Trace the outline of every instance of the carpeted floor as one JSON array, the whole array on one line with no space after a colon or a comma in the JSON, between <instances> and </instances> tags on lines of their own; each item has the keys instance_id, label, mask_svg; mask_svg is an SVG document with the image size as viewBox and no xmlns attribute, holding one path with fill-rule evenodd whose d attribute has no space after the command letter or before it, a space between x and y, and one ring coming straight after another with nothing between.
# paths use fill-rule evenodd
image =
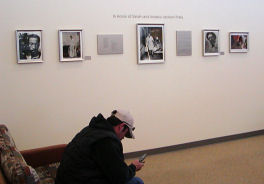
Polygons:
<instances>
[{"instance_id":1,"label":"carpeted floor","mask_svg":"<svg viewBox=\"0 0 264 184\"><path fill-rule=\"evenodd\" d=\"M264 184L264 135L253 137L204 146L180 150L174 152L162 153L164 154L149 155L146 159L145 165L141 171L137 172L137 176L141 177L144 180L145 184ZM126 163L130 163L133 159L129 159Z\"/></svg>"}]
</instances>

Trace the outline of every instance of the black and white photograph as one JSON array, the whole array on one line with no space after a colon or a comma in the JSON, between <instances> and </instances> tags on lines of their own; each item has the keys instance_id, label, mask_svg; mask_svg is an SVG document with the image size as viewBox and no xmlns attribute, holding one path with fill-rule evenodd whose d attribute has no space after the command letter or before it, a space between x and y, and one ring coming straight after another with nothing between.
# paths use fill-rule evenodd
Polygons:
<instances>
[{"instance_id":1,"label":"black and white photograph","mask_svg":"<svg viewBox=\"0 0 264 184\"><path fill-rule=\"evenodd\" d=\"M16 33L17 56L17 62L20 63L36 63L43 62L42 42L42 31L40 30L17 30Z\"/></svg>"},{"instance_id":2,"label":"black and white photograph","mask_svg":"<svg viewBox=\"0 0 264 184\"><path fill-rule=\"evenodd\" d=\"M164 42L164 24L137 24L137 48L138 64L163 63L165 61Z\"/></svg>"},{"instance_id":3,"label":"black and white photograph","mask_svg":"<svg viewBox=\"0 0 264 184\"><path fill-rule=\"evenodd\" d=\"M59 36L60 54L60 61L81 61L83 60L82 47L82 30L59 30Z\"/></svg>"},{"instance_id":4,"label":"black and white photograph","mask_svg":"<svg viewBox=\"0 0 264 184\"><path fill-rule=\"evenodd\" d=\"M219 30L203 30L203 55L206 56L215 56L219 55Z\"/></svg>"},{"instance_id":5,"label":"black and white photograph","mask_svg":"<svg viewBox=\"0 0 264 184\"><path fill-rule=\"evenodd\" d=\"M247 32L230 32L229 37L229 44L230 52L233 53L244 53L248 52L248 43L249 33Z\"/></svg>"}]
</instances>

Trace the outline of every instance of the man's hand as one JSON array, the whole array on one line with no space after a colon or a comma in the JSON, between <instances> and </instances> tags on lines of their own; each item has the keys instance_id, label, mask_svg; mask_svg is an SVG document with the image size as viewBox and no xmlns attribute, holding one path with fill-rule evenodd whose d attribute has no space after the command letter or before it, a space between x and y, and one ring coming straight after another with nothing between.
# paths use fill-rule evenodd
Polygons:
<instances>
[{"instance_id":1,"label":"man's hand","mask_svg":"<svg viewBox=\"0 0 264 184\"><path fill-rule=\"evenodd\" d=\"M131 163L136 166L136 171L142 170L141 169L144 165L144 163L143 162L139 162L139 160L136 160Z\"/></svg>"}]
</instances>

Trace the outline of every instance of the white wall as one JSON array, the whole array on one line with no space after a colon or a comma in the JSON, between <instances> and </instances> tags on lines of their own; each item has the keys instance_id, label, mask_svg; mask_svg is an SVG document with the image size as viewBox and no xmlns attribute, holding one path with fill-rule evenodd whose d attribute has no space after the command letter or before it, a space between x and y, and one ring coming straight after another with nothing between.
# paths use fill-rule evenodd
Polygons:
<instances>
[{"instance_id":1,"label":"white wall","mask_svg":"<svg viewBox=\"0 0 264 184\"><path fill-rule=\"evenodd\" d=\"M136 121L136 140L124 140L124 151L129 152L178 144L205 139L257 130L264 128L264 77L263 22L264 14L262 10L264 2L259 0L242 0L238 1L220 0L143 0L124 1L120 0L99 0L95 1L79 0L23 0L0 0L1 5L0 18L0 123L5 123L9 128L20 150L68 142L82 128L88 124L89 120L100 112L107 117L114 108L122 108L130 110ZM136 46L136 23L165 23L165 31L166 62L162 64L137 65ZM32 64L16 64L15 30L22 29L43 29L43 43L44 63ZM59 63L58 29L75 29L80 27L84 32L84 56L91 56L91 60L81 62ZM116 34L124 34L124 55L97 55L97 34ZM220 29L220 46L225 55L216 57L202 57L202 29ZM246 31L250 33L249 52L245 54L232 54L228 52L228 33L232 31ZM176 30L192 30L193 55L186 57L176 56ZM166 15L181 15L184 19L114 19L112 14Z\"/></svg>"}]
</instances>

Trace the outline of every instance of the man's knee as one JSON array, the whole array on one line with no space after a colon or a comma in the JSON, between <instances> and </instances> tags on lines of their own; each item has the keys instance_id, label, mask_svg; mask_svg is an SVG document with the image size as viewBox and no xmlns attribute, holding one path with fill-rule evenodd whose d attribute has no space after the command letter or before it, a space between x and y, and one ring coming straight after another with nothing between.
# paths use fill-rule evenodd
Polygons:
<instances>
[{"instance_id":1,"label":"man's knee","mask_svg":"<svg viewBox=\"0 0 264 184\"><path fill-rule=\"evenodd\" d=\"M144 184L143 180L141 178L137 177L133 177L131 180L126 183L127 184Z\"/></svg>"}]
</instances>

